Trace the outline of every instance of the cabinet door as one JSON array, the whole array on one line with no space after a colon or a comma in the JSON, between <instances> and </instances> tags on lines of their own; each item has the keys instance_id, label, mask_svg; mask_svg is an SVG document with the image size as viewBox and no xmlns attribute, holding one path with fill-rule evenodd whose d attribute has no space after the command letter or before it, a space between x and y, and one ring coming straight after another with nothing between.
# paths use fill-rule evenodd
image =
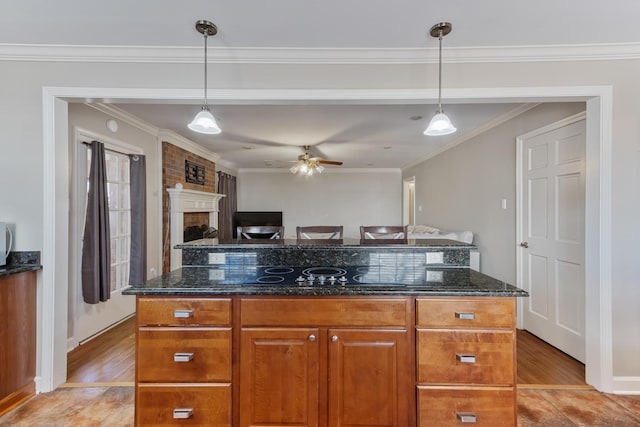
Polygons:
<instances>
[{"instance_id":1,"label":"cabinet door","mask_svg":"<svg viewBox=\"0 0 640 427\"><path fill-rule=\"evenodd\" d=\"M407 349L407 332L403 330L362 330L330 329L328 334L329 344L328 378L329 382L329 425L333 427L365 426L393 426L404 427L409 425L408 417L411 388L410 383L409 355Z\"/></svg>"},{"instance_id":2,"label":"cabinet door","mask_svg":"<svg viewBox=\"0 0 640 427\"><path fill-rule=\"evenodd\" d=\"M267 426L316 427L318 422L319 357L318 328L244 328L241 332L240 373L240 426Z\"/></svg>"}]
</instances>

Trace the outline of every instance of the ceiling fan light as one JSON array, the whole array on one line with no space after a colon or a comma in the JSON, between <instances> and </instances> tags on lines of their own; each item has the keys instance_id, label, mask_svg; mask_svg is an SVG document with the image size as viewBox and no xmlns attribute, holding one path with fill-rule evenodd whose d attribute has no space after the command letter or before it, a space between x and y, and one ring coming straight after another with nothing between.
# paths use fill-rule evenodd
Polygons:
<instances>
[{"instance_id":1,"label":"ceiling fan light","mask_svg":"<svg viewBox=\"0 0 640 427\"><path fill-rule=\"evenodd\" d=\"M321 165L319 163L316 167L316 171L319 173L322 173L325 168Z\"/></svg>"},{"instance_id":2,"label":"ceiling fan light","mask_svg":"<svg viewBox=\"0 0 640 427\"><path fill-rule=\"evenodd\" d=\"M440 111L433 117L423 135L436 136L447 135L456 132L457 128L453 126L450 120L446 114Z\"/></svg>"},{"instance_id":3,"label":"ceiling fan light","mask_svg":"<svg viewBox=\"0 0 640 427\"><path fill-rule=\"evenodd\" d=\"M188 128L193 131L205 134L217 134L221 133L221 129L219 127L214 117L206 106L194 117L191 123L188 124Z\"/></svg>"},{"instance_id":4,"label":"ceiling fan light","mask_svg":"<svg viewBox=\"0 0 640 427\"><path fill-rule=\"evenodd\" d=\"M300 166L297 164L295 165L290 168L290 172L293 174L296 174L298 171Z\"/></svg>"}]
</instances>

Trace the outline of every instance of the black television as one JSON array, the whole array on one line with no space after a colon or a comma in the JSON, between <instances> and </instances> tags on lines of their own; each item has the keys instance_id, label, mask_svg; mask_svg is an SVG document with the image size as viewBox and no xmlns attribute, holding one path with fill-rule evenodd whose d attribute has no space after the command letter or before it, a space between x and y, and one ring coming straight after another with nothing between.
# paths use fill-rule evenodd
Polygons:
<instances>
[{"instance_id":1,"label":"black television","mask_svg":"<svg viewBox=\"0 0 640 427\"><path fill-rule=\"evenodd\" d=\"M283 226L282 217L282 211L235 211L233 218L233 237L237 238L237 226L251 226L255 225L260 226Z\"/></svg>"}]
</instances>

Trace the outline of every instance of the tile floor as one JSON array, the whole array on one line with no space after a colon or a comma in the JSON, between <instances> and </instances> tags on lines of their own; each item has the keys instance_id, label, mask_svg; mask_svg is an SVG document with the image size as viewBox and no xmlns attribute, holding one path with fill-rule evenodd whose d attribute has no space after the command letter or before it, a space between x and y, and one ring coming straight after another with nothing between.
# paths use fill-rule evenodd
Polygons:
<instances>
[{"instance_id":1,"label":"tile floor","mask_svg":"<svg viewBox=\"0 0 640 427\"><path fill-rule=\"evenodd\" d=\"M66 427L71 426L94 427L116 427L133 426L134 409L133 411L134 388L130 386L112 386L110 387L62 387L50 393L38 395L20 407L0 418L0 426L31 427ZM584 426L593 427L605 426L626 427L640 427L640 396L623 396L604 394L593 390L575 389L520 389L518 393L518 423L519 427L539 426L562 427Z\"/></svg>"}]
</instances>

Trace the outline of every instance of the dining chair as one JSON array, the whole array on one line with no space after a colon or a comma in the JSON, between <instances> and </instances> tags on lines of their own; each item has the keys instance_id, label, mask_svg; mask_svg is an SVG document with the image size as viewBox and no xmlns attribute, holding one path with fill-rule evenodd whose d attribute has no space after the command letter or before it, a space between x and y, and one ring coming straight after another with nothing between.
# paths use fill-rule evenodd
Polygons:
<instances>
[{"instance_id":1,"label":"dining chair","mask_svg":"<svg viewBox=\"0 0 640 427\"><path fill-rule=\"evenodd\" d=\"M343 226L297 226L296 231L297 239L343 239Z\"/></svg>"},{"instance_id":2,"label":"dining chair","mask_svg":"<svg viewBox=\"0 0 640 427\"><path fill-rule=\"evenodd\" d=\"M237 226L237 239L268 239L279 240L284 239L284 226Z\"/></svg>"},{"instance_id":3,"label":"dining chair","mask_svg":"<svg viewBox=\"0 0 640 427\"><path fill-rule=\"evenodd\" d=\"M362 240L369 239L405 239L406 241L408 235L407 226L360 226L360 237Z\"/></svg>"}]
</instances>

